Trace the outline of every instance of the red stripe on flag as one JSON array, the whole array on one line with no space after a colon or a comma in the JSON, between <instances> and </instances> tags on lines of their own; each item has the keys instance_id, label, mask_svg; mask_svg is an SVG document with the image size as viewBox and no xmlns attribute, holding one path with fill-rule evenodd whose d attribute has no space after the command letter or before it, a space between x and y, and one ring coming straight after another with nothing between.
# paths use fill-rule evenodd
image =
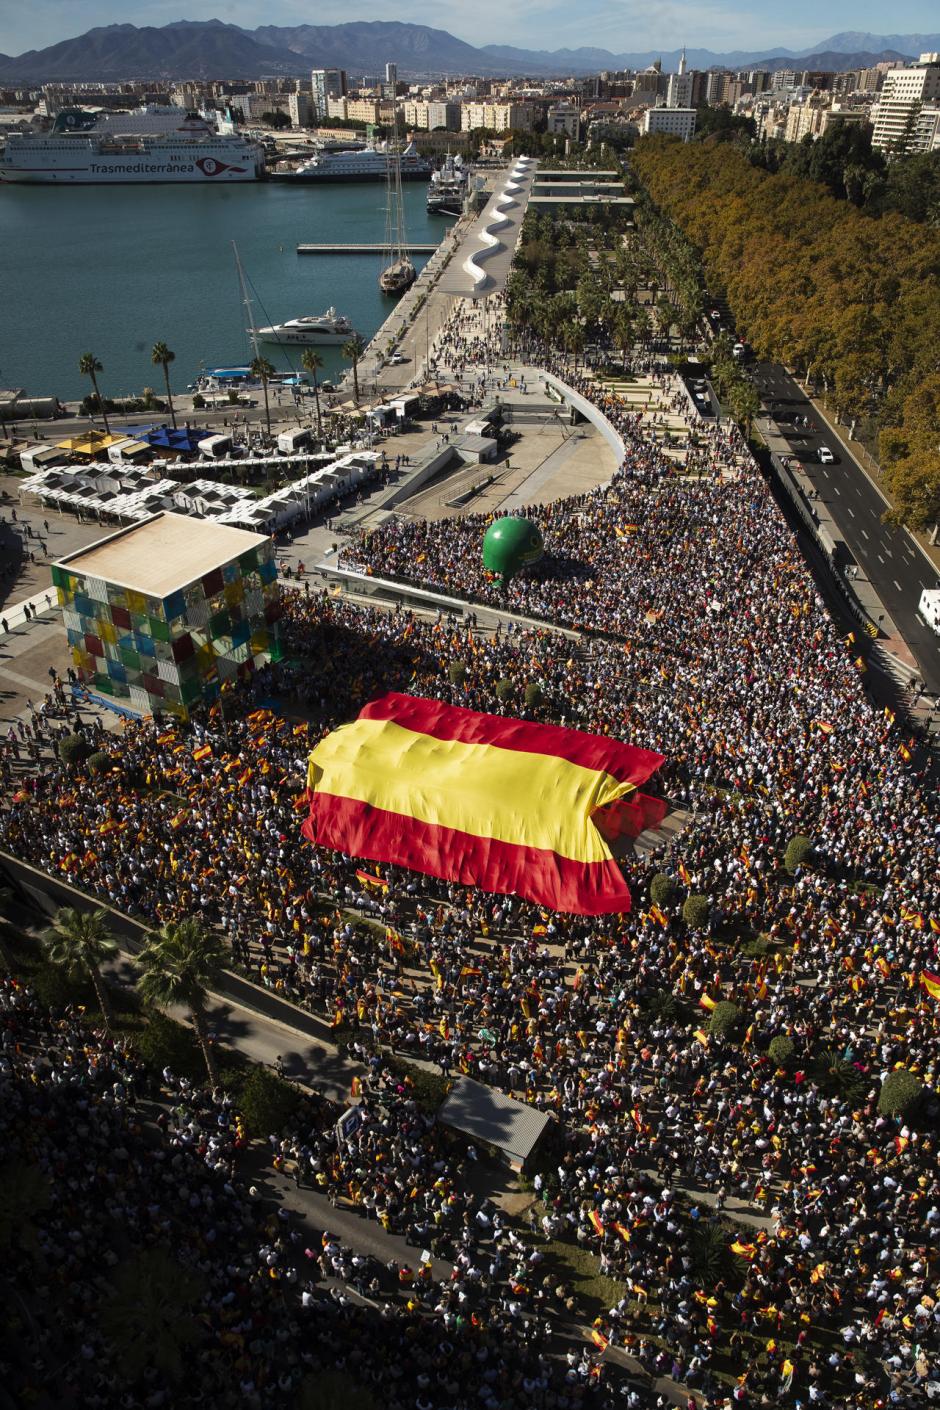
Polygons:
<instances>
[{"instance_id":1,"label":"red stripe on flag","mask_svg":"<svg viewBox=\"0 0 940 1410\"><path fill-rule=\"evenodd\" d=\"M551 909L574 914L597 915L631 910L630 891L615 861L588 863L565 858L551 851L501 842L376 808L366 803L336 795L314 792L309 816L302 825L303 835L311 842L352 856L396 864L431 875L442 876L489 891L517 895Z\"/></svg>"},{"instance_id":2,"label":"red stripe on flag","mask_svg":"<svg viewBox=\"0 0 940 1410\"><path fill-rule=\"evenodd\" d=\"M637 785L646 781L661 766L665 756L615 740L559 726L540 724L491 715L395 692L391 692L365 706L360 713L359 719L390 720L403 727L438 739L489 745L510 750L535 753L562 758L590 770L603 771L619 781Z\"/></svg>"}]
</instances>

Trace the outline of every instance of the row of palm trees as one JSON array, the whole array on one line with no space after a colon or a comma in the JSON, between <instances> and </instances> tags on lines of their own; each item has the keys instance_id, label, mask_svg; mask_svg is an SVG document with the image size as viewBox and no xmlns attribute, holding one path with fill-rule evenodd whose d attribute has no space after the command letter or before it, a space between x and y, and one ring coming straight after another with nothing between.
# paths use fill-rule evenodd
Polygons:
<instances>
[{"instance_id":1,"label":"row of palm trees","mask_svg":"<svg viewBox=\"0 0 940 1410\"><path fill-rule=\"evenodd\" d=\"M102 417L106 433L110 434L110 428L104 402L99 388L97 375L104 370L102 362L91 352L86 352L79 358L79 370L82 375L90 378ZM154 366L161 366L163 370L168 408L170 412L174 429L177 425L169 378L169 366L175 359L175 354L164 341L159 341L152 346L151 361Z\"/></svg>"},{"instance_id":2,"label":"row of palm trees","mask_svg":"<svg viewBox=\"0 0 940 1410\"><path fill-rule=\"evenodd\" d=\"M194 918L185 918L149 932L135 961L140 971L136 986L145 1003L164 1012L172 1007L187 1009L212 1083L217 1083L217 1069L208 1031L206 1012L209 991L219 984L226 962L226 952L220 938ZM46 958L71 977L86 976L94 988L104 1026L110 1033L115 1017L101 968L117 954L119 947L105 910L85 911L69 907L60 909L42 939Z\"/></svg>"},{"instance_id":3,"label":"row of palm trees","mask_svg":"<svg viewBox=\"0 0 940 1410\"><path fill-rule=\"evenodd\" d=\"M101 414L106 433L110 434L110 427L104 401L98 383L98 374L104 370L101 361L91 352L85 352L79 359L80 374L89 377ZM177 425L169 378L169 367L175 359L175 354L164 341L158 341L152 348L151 359L152 365L162 367L166 392L166 398L174 430ZM314 348L307 348L301 356L302 368L311 375L316 405L318 435L322 435L322 422L319 391L319 374L324 366L323 358ZM271 431L268 385L275 372L275 368L268 359L258 354L250 364L250 374L261 382L264 401L266 426L269 436ZM350 336L341 349L343 356L351 361L356 404L360 401L358 365L366 346L365 340L358 333Z\"/></svg>"}]
</instances>

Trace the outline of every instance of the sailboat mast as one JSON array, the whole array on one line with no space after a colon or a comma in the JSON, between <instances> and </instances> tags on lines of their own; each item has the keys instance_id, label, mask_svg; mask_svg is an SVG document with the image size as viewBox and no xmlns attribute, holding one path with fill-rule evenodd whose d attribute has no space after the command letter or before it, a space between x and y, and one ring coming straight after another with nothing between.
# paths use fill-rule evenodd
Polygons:
<instances>
[{"instance_id":1,"label":"sailboat mast","mask_svg":"<svg viewBox=\"0 0 940 1410\"><path fill-rule=\"evenodd\" d=\"M407 252L407 243L402 185L401 154L397 137L397 102L393 106L393 136L389 139L386 150L387 164L386 176L387 192L386 219L386 246L388 263L379 280L380 286L385 293L396 294L404 292L415 280L416 274Z\"/></svg>"},{"instance_id":2,"label":"sailboat mast","mask_svg":"<svg viewBox=\"0 0 940 1410\"><path fill-rule=\"evenodd\" d=\"M394 175L397 225L397 259L402 260L406 255L406 237L404 219L404 207L401 172L401 154L396 140Z\"/></svg>"},{"instance_id":3,"label":"sailboat mast","mask_svg":"<svg viewBox=\"0 0 940 1410\"><path fill-rule=\"evenodd\" d=\"M235 240L232 245L244 311L247 322L247 330L255 359L259 358L259 352L257 330L253 313L252 302Z\"/></svg>"}]
</instances>

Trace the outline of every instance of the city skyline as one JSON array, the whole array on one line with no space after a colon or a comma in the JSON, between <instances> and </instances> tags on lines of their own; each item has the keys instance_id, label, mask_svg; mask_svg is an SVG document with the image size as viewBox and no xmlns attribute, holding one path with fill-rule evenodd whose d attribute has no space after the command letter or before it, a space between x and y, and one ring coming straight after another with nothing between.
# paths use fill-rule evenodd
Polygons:
<instances>
[{"instance_id":1,"label":"city skyline","mask_svg":"<svg viewBox=\"0 0 940 1410\"><path fill-rule=\"evenodd\" d=\"M768 18L766 8L750 0L676 0L653 11L608 0L583 0L576 12L563 0L529 0L514 14L496 0L478 0L469 21L467 8L458 0L440 0L430 15L425 6L400 4L400 0L370 0L352 15L340 0L324 0L313 17L305 0L273 0L262 16L249 0L120 0L36 0L33 5L5 17L3 49L12 55L74 37L96 26L117 23L159 26L181 20L219 20L253 30L260 22L277 25L334 24L358 20L394 20L432 25L474 45L505 44L548 50L589 46L620 52L661 48L668 51L685 45L721 50L774 48L808 49L843 29L893 34L927 32L936 29L936 8L925 0L906 0L887 14L882 4L834 0L822 8L808 0L794 0L783 16Z\"/></svg>"}]
</instances>

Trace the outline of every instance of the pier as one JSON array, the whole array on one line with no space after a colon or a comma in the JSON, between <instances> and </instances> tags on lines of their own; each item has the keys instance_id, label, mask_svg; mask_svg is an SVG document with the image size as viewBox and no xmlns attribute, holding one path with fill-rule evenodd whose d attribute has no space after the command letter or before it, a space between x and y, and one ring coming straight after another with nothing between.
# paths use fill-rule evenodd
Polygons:
<instances>
[{"instance_id":1,"label":"pier","mask_svg":"<svg viewBox=\"0 0 940 1410\"><path fill-rule=\"evenodd\" d=\"M383 243L368 243L314 244L304 243L297 246L297 253L301 255L381 254L386 252L388 247ZM403 248L409 254L433 254L439 247L439 243L408 243Z\"/></svg>"}]
</instances>

